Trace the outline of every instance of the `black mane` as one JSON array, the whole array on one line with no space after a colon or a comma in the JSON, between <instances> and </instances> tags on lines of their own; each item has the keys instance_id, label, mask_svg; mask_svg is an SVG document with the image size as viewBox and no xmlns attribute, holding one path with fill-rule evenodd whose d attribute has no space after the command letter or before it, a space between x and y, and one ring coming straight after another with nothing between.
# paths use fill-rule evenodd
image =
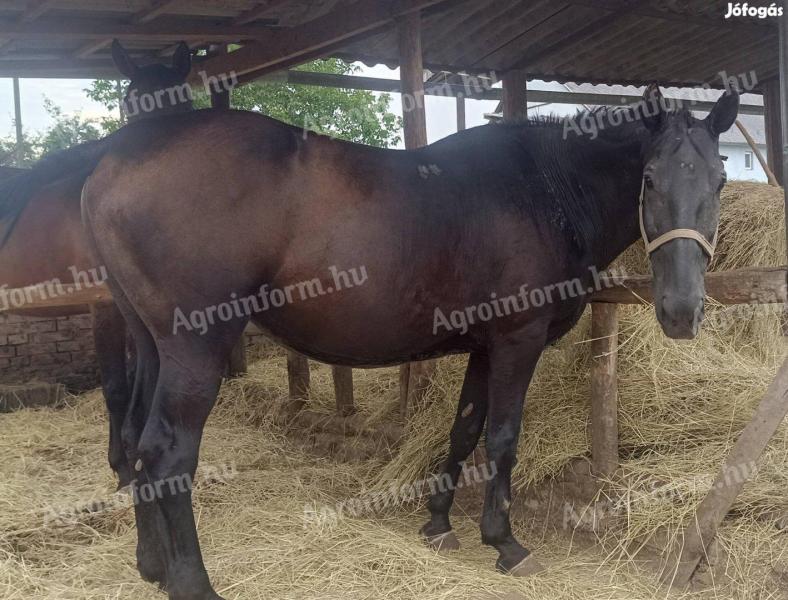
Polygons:
<instances>
[{"instance_id":1,"label":"black mane","mask_svg":"<svg viewBox=\"0 0 788 600\"><path fill-rule=\"evenodd\" d=\"M66 177L81 177L85 180L94 169L108 146L110 136L99 140L91 141L49 154L42 158L29 169L0 182L0 248L6 243L22 212L36 192L53 183Z\"/></svg>"}]
</instances>

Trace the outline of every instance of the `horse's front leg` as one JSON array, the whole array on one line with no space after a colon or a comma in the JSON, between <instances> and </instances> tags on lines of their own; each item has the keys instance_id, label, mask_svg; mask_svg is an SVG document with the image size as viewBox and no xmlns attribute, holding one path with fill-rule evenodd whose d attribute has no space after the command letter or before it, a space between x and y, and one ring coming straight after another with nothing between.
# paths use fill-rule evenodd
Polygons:
<instances>
[{"instance_id":1,"label":"horse's front leg","mask_svg":"<svg viewBox=\"0 0 788 600\"><path fill-rule=\"evenodd\" d=\"M127 486L134 478L126 457L121 437L122 426L130 405L131 390L127 375L126 346L126 330L125 321L116 304L91 305L94 343L101 379L102 387L109 418L109 445L108 454L109 464L118 477L118 489Z\"/></svg>"},{"instance_id":2,"label":"horse's front leg","mask_svg":"<svg viewBox=\"0 0 788 600\"><path fill-rule=\"evenodd\" d=\"M449 514L463 463L473 451L477 444L484 426L487 409L489 363L487 355L476 353L470 355L456 414L450 437L450 450L439 476L437 490L430 498L428 506L432 518L420 531L429 545L439 551L459 549L459 542L451 529Z\"/></svg>"},{"instance_id":3,"label":"horse's front leg","mask_svg":"<svg viewBox=\"0 0 788 600\"><path fill-rule=\"evenodd\" d=\"M529 575L542 569L531 553L518 542L512 534L509 514L511 503L511 472L516 463L516 454L526 392L535 368L544 346L545 335L524 334L514 339L510 337L497 339L490 351L490 370L489 374L486 443L487 456L494 476L488 481L481 524L482 542L496 548L500 554L495 564L499 570L518 576Z\"/></svg>"}]
</instances>

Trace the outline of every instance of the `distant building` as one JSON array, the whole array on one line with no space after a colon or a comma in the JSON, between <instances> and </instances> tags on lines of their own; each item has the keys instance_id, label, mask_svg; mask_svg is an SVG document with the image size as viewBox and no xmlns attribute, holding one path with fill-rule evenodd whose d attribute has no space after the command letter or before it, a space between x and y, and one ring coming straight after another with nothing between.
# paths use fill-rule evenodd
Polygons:
<instances>
[{"instance_id":1,"label":"distant building","mask_svg":"<svg viewBox=\"0 0 788 600\"><path fill-rule=\"evenodd\" d=\"M727 157L725 169L729 180L750 180L767 182L767 177L752 149L736 125L720 136L720 154ZM586 94L593 93L629 96L642 95L643 88L632 86L577 84L571 83L561 84L536 80L528 83L530 89L577 92ZM742 115L738 118L756 143L765 160L767 155L764 115ZM722 92L715 90L705 90L701 88L664 88L663 92L667 97L714 102ZM584 106L574 105L543 104L529 106L529 114L535 114L552 112L561 115L571 115ZM757 94L744 94L741 102L752 105L762 105L762 96ZM706 113L699 111L693 111L699 119L705 117ZM489 118L500 118L500 114L491 114Z\"/></svg>"}]
</instances>

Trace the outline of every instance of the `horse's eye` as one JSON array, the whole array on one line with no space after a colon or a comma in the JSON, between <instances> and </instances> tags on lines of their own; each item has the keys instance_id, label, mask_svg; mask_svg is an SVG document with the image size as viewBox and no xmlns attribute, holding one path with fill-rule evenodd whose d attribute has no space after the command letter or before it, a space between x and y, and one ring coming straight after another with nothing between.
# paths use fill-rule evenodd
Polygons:
<instances>
[{"instance_id":1,"label":"horse's eye","mask_svg":"<svg viewBox=\"0 0 788 600\"><path fill-rule=\"evenodd\" d=\"M653 180L650 175L646 175L645 174L644 179L645 184L648 189L652 189L654 188L654 184Z\"/></svg>"}]
</instances>

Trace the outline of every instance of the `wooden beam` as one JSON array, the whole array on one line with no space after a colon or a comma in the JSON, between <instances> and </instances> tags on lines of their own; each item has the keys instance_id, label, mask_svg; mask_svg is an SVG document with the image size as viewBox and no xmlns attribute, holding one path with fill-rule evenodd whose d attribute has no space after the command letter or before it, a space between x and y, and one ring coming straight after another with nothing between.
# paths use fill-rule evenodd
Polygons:
<instances>
[{"instance_id":1,"label":"wooden beam","mask_svg":"<svg viewBox=\"0 0 788 600\"><path fill-rule=\"evenodd\" d=\"M782 132L780 98L780 84L779 79L773 79L762 83L764 108L767 154L767 163L781 186L784 182L782 164Z\"/></svg>"},{"instance_id":2,"label":"wooden beam","mask_svg":"<svg viewBox=\"0 0 788 600\"><path fill-rule=\"evenodd\" d=\"M717 530L747 481L755 473L755 465L788 413L788 360L786 358L750 421L740 435L714 481L708 494L697 508L693 521L687 526L677 549L662 574L662 581L678 589L687 585L715 535Z\"/></svg>"},{"instance_id":3,"label":"wooden beam","mask_svg":"<svg viewBox=\"0 0 788 600\"><path fill-rule=\"evenodd\" d=\"M84 287L73 284L47 285L30 286L23 288L4 290L6 300L0 306L0 313L25 309L56 308L78 306L109 302L113 299L108 289L104 284L88 287Z\"/></svg>"},{"instance_id":4,"label":"wooden beam","mask_svg":"<svg viewBox=\"0 0 788 600\"><path fill-rule=\"evenodd\" d=\"M31 3L22 14L18 16L17 21L19 23L26 23L34 20L41 16L56 4L57 0L38 0Z\"/></svg>"},{"instance_id":5,"label":"wooden beam","mask_svg":"<svg viewBox=\"0 0 788 600\"><path fill-rule=\"evenodd\" d=\"M511 121L519 120L527 118L528 113L527 100L527 76L525 72L517 70L506 72L503 77L503 91L502 102L503 116L504 120Z\"/></svg>"},{"instance_id":6,"label":"wooden beam","mask_svg":"<svg viewBox=\"0 0 788 600\"><path fill-rule=\"evenodd\" d=\"M100 40L94 40L82 45L71 54L72 58L77 59L83 59L99 50L104 48L110 44L112 40L110 39L104 39Z\"/></svg>"},{"instance_id":7,"label":"wooden beam","mask_svg":"<svg viewBox=\"0 0 788 600\"><path fill-rule=\"evenodd\" d=\"M779 187L779 184L774 174L767 163L767 162L754 139L752 137L746 127L742 124L740 120L736 119L735 124L747 142L762 168L767 177L768 181L770 185Z\"/></svg>"},{"instance_id":8,"label":"wooden beam","mask_svg":"<svg viewBox=\"0 0 788 600\"><path fill-rule=\"evenodd\" d=\"M779 56L780 90L781 127L782 137L782 151L781 155L782 163L782 183L786 183L785 177L788 177L788 10L785 10L779 18ZM786 227L786 249L788 252L788 185L784 185L784 216Z\"/></svg>"},{"instance_id":9,"label":"wooden beam","mask_svg":"<svg viewBox=\"0 0 788 600\"><path fill-rule=\"evenodd\" d=\"M208 77L233 72L238 76L253 72L260 76L266 73L284 69L327 54L345 44L385 28L396 18L441 3L456 4L459 0L392 0L384 2L359 1L333 11L326 15L290 29L268 30L264 43L251 43L225 57L218 57L196 64L192 76L203 70Z\"/></svg>"},{"instance_id":10,"label":"wooden beam","mask_svg":"<svg viewBox=\"0 0 788 600\"><path fill-rule=\"evenodd\" d=\"M208 40L219 42L236 42L240 40L263 39L272 31L268 27L219 25L201 20L190 20L162 18L146 23L122 23L112 20L92 18L66 19L42 19L22 24L5 20L0 22L0 38L24 40L79 40L126 39L169 42L173 40L193 41Z\"/></svg>"},{"instance_id":11,"label":"wooden beam","mask_svg":"<svg viewBox=\"0 0 788 600\"><path fill-rule=\"evenodd\" d=\"M164 14L176 5L180 4L182 0L156 0L151 3L149 7L141 10L131 17L129 21L134 24L141 24L149 22Z\"/></svg>"},{"instance_id":12,"label":"wooden beam","mask_svg":"<svg viewBox=\"0 0 788 600\"><path fill-rule=\"evenodd\" d=\"M292 0L268 0L260 3L257 6L242 13L232 21L234 25L245 25L260 19L268 14L277 7L288 3Z\"/></svg>"},{"instance_id":13,"label":"wooden beam","mask_svg":"<svg viewBox=\"0 0 788 600\"><path fill-rule=\"evenodd\" d=\"M21 106L21 102L20 83L19 78L14 77L12 82L13 90L14 114L14 119L16 142L15 155L16 153L16 167L23 167L24 150L23 149L23 128Z\"/></svg>"},{"instance_id":14,"label":"wooden beam","mask_svg":"<svg viewBox=\"0 0 788 600\"><path fill-rule=\"evenodd\" d=\"M706 296L724 304L752 304L783 303L788 302L788 294L786 290L788 271L787 267L765 267L734 270L707 274L705 280ZM604 302L624 304L639 304L643 302L653 302L653 295L651 287L651 277L644 276L602 279L601 288L592 295L592 302Z\"/></svg>"},{"instance_id":15,"label":"wooden beam","mask_svg":"<svg viewBox=\"0 0 788 600\"><path fill-rule=\"evenodd\" d=\"M590 378L591 415L590 422L592 449L592 465L595 474L605 478L611 476L618 467L617 373L618 336L619 330L617 304L592 303L591 355L592 359Z\"/></svg>"}]
</instances>

